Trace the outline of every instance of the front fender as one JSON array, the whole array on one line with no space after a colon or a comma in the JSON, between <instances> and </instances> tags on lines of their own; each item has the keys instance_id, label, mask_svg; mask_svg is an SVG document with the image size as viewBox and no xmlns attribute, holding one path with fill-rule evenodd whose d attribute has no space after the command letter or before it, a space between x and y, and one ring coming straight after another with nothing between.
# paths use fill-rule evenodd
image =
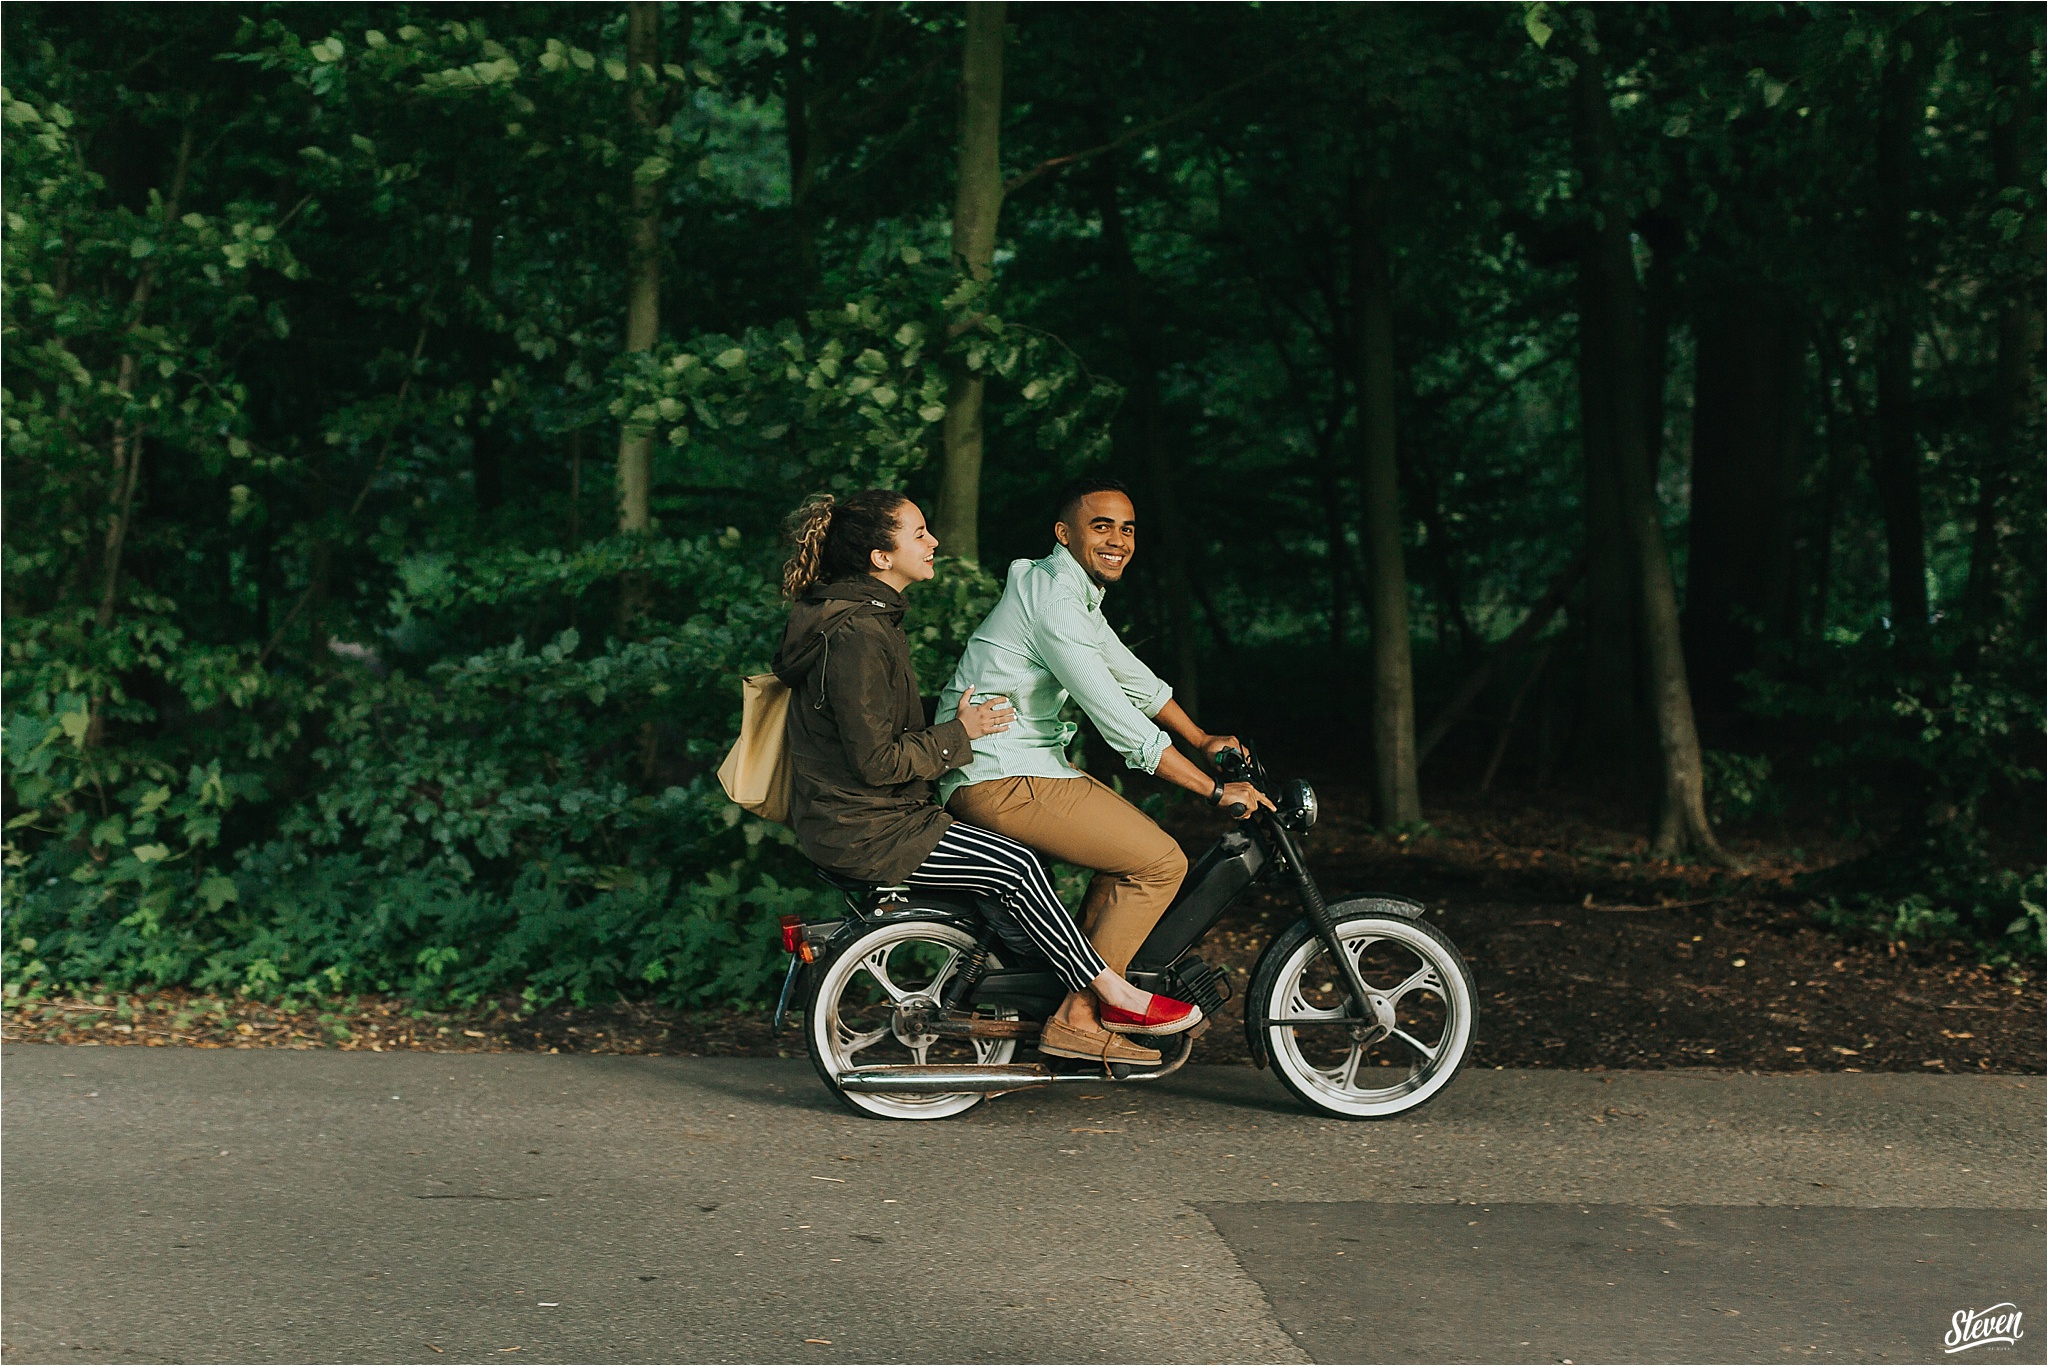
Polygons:
<instances>
[{"instance_id":1,"label":"front fender","mask_svg":"<svg viewBox=\"0 0 2048 1366\"><path fill-rule=\"evenodd\" d=\"M1311 937L1316 933L1305 916L1269 942L1254 968L1247 988L1244 1018L1248 1050L1255 1066L1264 1069L1270 1065L1266 1000L1270 988L1269 973L1278 973L1276 952L1291 953L1304 932ZM1395 896L1373 894L1332 904L1328 908L1333 922L1340 925L1349 919L1380 915L1389 915L1412 920L1422 919L1426 912L1420 904Z\"/></svg>"},{"instance_id":2,"label":"front fender","mask_svg":"<svg viewBox=\"0 0 2048 1366\"><path fill-rule=\"evenodd\" d=\"M1382 915L1389 914L1412 920L1420 919L1427 913L1422 905L1403 898L1380 894L1369 894L1365 896L1331 904L1328 908L1334 921L1340 922L1345 919L1363 915Z\"/></svg>"}]
</instances>

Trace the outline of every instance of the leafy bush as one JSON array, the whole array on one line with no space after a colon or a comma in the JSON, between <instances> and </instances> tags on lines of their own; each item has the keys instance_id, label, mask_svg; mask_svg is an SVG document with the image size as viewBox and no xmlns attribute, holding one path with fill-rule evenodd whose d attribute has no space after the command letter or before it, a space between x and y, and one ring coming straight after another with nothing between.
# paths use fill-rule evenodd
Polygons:
<instances>
[{"instance_id":1,"label":"leafy bush","mask_svg":"<svg viewBox=\"0 0 2048 1366\"><path fill-rule=\"evenodd\" d=\"M1880 834L1873 853L1810 879L1809 888L1829 898L1824 918L1834 926L1900 939L1962 938L1977 943L1989 959L2039 959L2042 954L2042 869L1999 854L1986 818L1987 805L2043 778L2034 761L2043 731L2039 637L2011 637L1983 643L1949 627L1913 649L1878 631L1833 640L1821 665L1790 681L1749 674L1754 709L1766 715L1805 717L1821 736L1810 756L1833 802L1846 814L1845 835ZM1872 832L1863 821L1879 784L1906 790L1905 814L1890 831Z\"/></svg>"},{"instance_id":2,"label":"leafy bush","mask_svg":"<svg viewBox=\"0 0 2048 1366\"><path fill-rule=\"evenodd\" d=\"M1947 904L1921 892L1894 899L1868 892L1826 900L1815 918L1836 930L1875 935L1898 942L1962 939L1984 942L1978 926L2016 905L2021 913L2010 920L1996 940L1986 945L1986 959L1994 963L2038 962L2044 953L2043 875L2038 872L2029 877L2001 869L1984 897L1956 907L1954 885L1949 884Z\"/></svg>"},{"instance_id":3,"label":"leafy bush","mask_svg":"<svg viewBox=\"0 0 2048 1366\"><path fill-rule=\"evenodd\" d=\"M410 634L455 635L464 613L580 596L612 580L627 554L661 599L688 612L644 638L588 646L572 627L533 650L521 640L430 663L420 675L362 667L332 685L320 714L319 781L276 817L270 837L217 859L221 810L263 794L256 779L194 768L180 792L151 770L114 796L126 809L96 818L85 800L107 752L84 746L84 699L26 697L7 719L9 775L22 799L71 810L48 829L18 817L11 860L6 980L47 986L181 984L267 996L375 990L459 1003L514 989L534 1003L644 994L682 1005L759 1000L779 970L776 919L828 909L786 829L741 815L707 773L737 729L737 676L763 668L783 621L765 573L734 536L639 545L613 540L574 555L506 556L411 567L393 616ZM934 691L993 598L994 582L976 567L951 564L908 622L923 676ZM659 791L647 791L650 734L696 773Z\"/></svg>"},{"instance_id":4,"label":"leafy bush","mask_svg":"<svg viewBox=\"0 0 2048 1366\"><path fill-rule=\"evenodd\" d=\"M1709 749L1702 752L1705 792L1711 817L1717 823L1736 822L1778 813L1783 810L1783 796L1772 781L1772 765L1769 757Z\"/></svg>"}]
</instances>

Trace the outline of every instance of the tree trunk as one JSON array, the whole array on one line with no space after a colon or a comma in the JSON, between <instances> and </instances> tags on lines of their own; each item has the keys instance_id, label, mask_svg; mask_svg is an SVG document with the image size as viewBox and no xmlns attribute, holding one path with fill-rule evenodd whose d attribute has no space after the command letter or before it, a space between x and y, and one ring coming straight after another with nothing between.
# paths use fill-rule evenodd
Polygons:
<instances>
[{"instance_id":1,"label":"tree trunk","mask_svg":"<svg viewBox=\"0 0 2048 1366\"><path fill-rule=\"evenodd\" d=\"M1424 461L1412 451L1409 458L1398 462L1402 491L1409 502L1410 510L1421 521L1426 540L1420 550L1441 608L1438 646L1442 649L1446 632L1456 633L1463 662L1469 666L1478 656L1480 645L1464 602L1449 527L1442 514L1437 485Z\"/></svg>"},{"instance_id":2,"label":"tree trunk","mask_svg":"<svg viewBox=\"0 0 2048 1366\"><path fill-rule=\"evenodd\" d=\"M1644 416L1645 452L1653 485L1660 476L1666 441L1666 394L1671 333L1675 308L1677 256L1684 236L1679 225L1656 213L1643 220L1641 235L1651 248L1651 260L1643 286Z\"/></svg>"},{"instance_id":3,"label":"tree trunk","mask_svg":"<svg viewBox=\"0 0 2048 1366\"><path fill-rule=\"evenodd\" d=\"M817 151L814 140L806 39L809 30L804 4L785 6L785 41L787 46L784 95L786 138L791 186L791 224L793 253L796 258L800 296L806 296L817 286L819 274L812 195L816 179Z\"/></svg>"},{"instance_id":4,"label":"tree trunk","mask_svg":"<svg viewBox=\"0 0 2048 1366\"><path fill-rule=\"evenodd\" d=\"M1662 773L1662 799L1653 850L1664 857L1695 855L1729 863L1710 829L1704 806L1702 762L1683 653L1677 600L1645 446L1642 351L1635 270L1627 224L1610 189L1618 150L1603 77L1591 43L1576 56L1574 145L1589 200L1597 214L1588 261L1593 292L1611 338L1611 429L1628 553L1637 587L1636 606Z\"/></svg>"},{"instance_id":5,"label":"tree trunk","mask_svg":"<svg viewBox=\"0 0 2048 1366\"><path fill-rule=\"evenodd\" d=\"M1583 688L1581 693L1583 761L1600 787L1631 786L1639 765L1640 742L1635 665L1636 641L1634 602L1639 595L1628 549L1628 530L1624 515L1615 410L1618 387L1616 323L1600 285L1595 243L1583 246L1578 268L1579 325L1578 374L1583 475L1583 516L1588 565L1583 607Z\"/></svg>"},{"instance_id":6,"label":"tree trunk","mask_svg":"<svg viewBox=\"0 0 2048 1366\"><path fill-rule=\"evenodd\" d=\"M1332 423L1316 432L1316 466L1320 493L1324 506L1324 528L1328 548L1327 555L1330 647L1333 664L1342 669L1348 613L1346 587L1349 553L1342 502L1337 435Z\"/></svg>"},{"instance_id":7,"label":"tree trunk","mask_svg":"<svg viewBox=\"0 0 2048 1366\"><path fill-rule=\"evenodd\" d=\"M1702 709L1711 715L1730 715L1738 703L1736 677L1757 663L1759 638L1752 622L1780 639L1795 632L1792 596L1794 505L1798 470L1800 399L1804 358L1797 331L1784 309L1764 294L1736 294L1698 323L1687 594L1683 617L1686 652Z\"/></svg>"},{"instance_id":8,"label":"tree trunk","mask_svg":"<svg viewBox=\"0 0 2048 1366\"><path fill-rule=\"evenodd\" d=\"M1924 638L1929 616L1918 447L1913 408L1914 312L1907 221L1910 206L1913 129L1921 114L1917 65L1894 46L1881 81L1876 154L1876 237L1884 291L1876 361L1878 438L1873 471L1886 531L1888 579L1894 631L1910 642Z\"/></svg>"},{"instance_id":9,"label":"tree trunk","mask_svg":"<svg viewBox=\"0 0 2048 1366\"><path fill-rule=\"evenodd\" d=\"M628 224L627 320L624 349L629 353L651 351L659 335L661 270L660 248L662 184L642 184L636 178L631 188ZM643 79L643 68L659 69L660 5L653 0L632 0L627 9L628 114L637 138L650 139L658 125L658 97L653 83ZM652 433L629 428L621 432L617 470L619 531L642 536L652 528L650 510ZM627 593L635 609L639 606L637 590Z\"/></svg>"},{"instance_id":10,"label":"tree trunk","mask_svg":"<svg viewBox=\"0 0 2048 1366\"><path fill-rule=\"evenodd\" d=\"M661 184L642 184L636 179L631 188L628 227L629 240L625 350L630 353L652 350L659 333L660 282ZM628 6L627 64L628 68L628 114L638 136L649 137L657 125L656 96L642 76L643 67L659 67L660 6L652 0L634 0ZM618 462L619 530L629 534L644 534L651 529L650 497L652 434L628 429L621 433Z\"/></svg>"},{"instance_id":11,"label":"tree trunk","mask_svg":"<svg viewBox=\"0 0 2048 1366\"><path fill-rule=\"evenodd\" d=\"M473 331L475 357L471 367L475 398L469 421L473 490L478 511L488 513L501 506L503 499L503 430L489 420L488 407L492 383L496 377L496 349L492 334L480 327ZM472 212L468 264L468 284L477 296L480 312L490 312L494 271L495 215L479 208Z\"/></svg>"},{"instance_id":12,"label":"tree trunk","mask_svg":"<svg viewBox=\"0 0 2048 1366\"><path fill-rule=\"evenodd\" d=\"M968 0L966 11L952 252L955 266L978 280L990 279L997 224L1004 192L999 162L1005 13L1004 0ZM984 445L983 411L984 382L980 375L962 371L951 381L942 428L944 457L936 534L949 553L967 559L979 559L978 532L979 491Z\"/></svg>"},{"instance_id":13,"label":"tree trunk","mask_svg":"<svg viewBox=\"0 0 2048 1366\"><path fill-rule=\"evenodd\" d=\"M142 436L122 419L116 421L110 449L112 472L109 517L102 555L102 591L95 622L102 630L113 623L122 559L131 522L142 457ZM189 122L184 125L165 202L163 225L175 224L191 161L195 131ZM152 255L139 275L131 297L127 332L139 328L157 281L157 257ZM116 384L124 398L134 392L138 376L137 360L132 350L125 350L120 358ZM93 739L97 741L99 713L95 704Z\"/></svg>"},{"instance_id":14,"label":"tree trunk","mask_svg":"<svg viewBox=\"0 0 2048 1366\"><path fill-rule=\"evenodd\" d=\"M1998 322L1998 348L1992 398L1993 410L1985 455L1980 469L1964 607L1971 638L1980 642L1991 629L1995 619L1998 502L2011 472L2027 457L2017 448L2017 436L2025 427L2028 397L2028 379L2033 348L2026 300L2037 292L2016 281L2002 291ZM2022 185L2019 127L2020 113L2016 99L2002 122L1994 126L1992 140L1996 180L2001 189Z\"/></svg>"},{"instance_id":15,"label":"tree trunk","mask_svg":"<svg viewBox=\"0 0 2048 1366\"><path fill-rule=\"evenodd\" d=\"M1361 538L1367 566L1365 600L1371 633L1372 723L1375 822L1385 828L1421 822L1406 579L1402 544L1395 404L1397 395L1393 340L1392 257L1373 220L1374 196L1354 180L1351 191L1351 276L1357 345L1357 391L1360 437Z\"/></svg>"},{"instance_id":16,"label":"tree trunk","mask_svg":"<svg viewBox=\"0 0 2048 1366\"><path fill-rule=\"evenodd\" d=\"M1818 642L1825 636L1831 600L1836 532L1848 463L1844 432L1845 420L1834 400L1834 388L1838 378L1843 385L1849 382L1839 363L1839 346L1830 329L1822 332L1823 339L1816 347L1821 373L1821 412L1824 423L1824 467L1814 544L1812 588L1805 631L1808 637Z\"/></svg>"}]
</instances>

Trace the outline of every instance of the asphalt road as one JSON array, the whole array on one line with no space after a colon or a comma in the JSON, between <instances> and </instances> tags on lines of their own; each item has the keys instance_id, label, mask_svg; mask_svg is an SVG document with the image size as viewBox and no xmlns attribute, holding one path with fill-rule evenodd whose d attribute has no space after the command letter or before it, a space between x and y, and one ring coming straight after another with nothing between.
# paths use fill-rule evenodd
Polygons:
<instances>
[{"instance_id":1,"label":"asphalt road","mask_svg":"<svg viewBox=\"0 0 2048 1366\"><path fill-rule=\"evenodd\" d=\"M1719 1361L2043 1361L2044 1090L2039 1077L1473 1072L1411 1120L1349 1125L1301 1112L1269 1076L1239 1068L1194 1068L1157 1086L1020 1092L941 1124L857 1120L828 1099L804 1062L6 1046L0 1333L6 1361ZM1944 1354L1953 1313L2007 1301L2022 1314L2018 1341Z\"/></svg>"}]
</instances>

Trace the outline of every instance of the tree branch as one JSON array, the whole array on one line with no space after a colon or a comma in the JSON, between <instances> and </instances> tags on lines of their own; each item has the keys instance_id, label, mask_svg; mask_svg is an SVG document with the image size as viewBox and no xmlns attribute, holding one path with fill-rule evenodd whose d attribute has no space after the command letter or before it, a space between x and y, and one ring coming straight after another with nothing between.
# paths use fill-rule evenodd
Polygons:
<instances>
[{"instance_id":1,"label":"tree branch","mask_svg":"<svg viewBox=\"0 0 2048 1366\"><path fill-rule=\"evenodd\" d=\"M1204 99L1182 110L1128 130L1107 142L1078 152L1046 160L1005 182L1003 188L1005 196L1013 194L1046 175L1118 148L1132 141L1193 117L1233 94L1293 64L1297 58L1291 56L1277 61L1220 89Z\"/></svg>"},{"instance_id":2,"label":"tree branch","mask_svg":"<svg viewBox=\"0 0 2048 1366\"><path fill-rule=\"evenodd\" d=\"M1555 614L1587 568L1587 558L1582 552L1553 584L1547 594L1529 613L1511 636L1501 643L1467 679L1418 740L1416 761L1418 768L1485 688L1499 668L1516 656Z\"/></svg>"},{"instance_id":3,"label":"tree branch","mask_svg":"<svg viewBox=\"0 0 2048 1366\"><path fill-rule=\"evenodd\" d=\"M115 487L112 501L114 505L103 549L103 589L96 617L97 627L104 629L113 622L120 570L137 485L142 451L140 432L130 432L125 416L116 422L111 451ZM162 239L176 219L193 157L193 129L189 119L183 127L158 240ZM128 334L138 330L157 281L158 258L154 253L140 274L131 298ZM139 368L132 349L121 354L116 385L124 400L134 393Z\"/></svg>"}]
</instances>

